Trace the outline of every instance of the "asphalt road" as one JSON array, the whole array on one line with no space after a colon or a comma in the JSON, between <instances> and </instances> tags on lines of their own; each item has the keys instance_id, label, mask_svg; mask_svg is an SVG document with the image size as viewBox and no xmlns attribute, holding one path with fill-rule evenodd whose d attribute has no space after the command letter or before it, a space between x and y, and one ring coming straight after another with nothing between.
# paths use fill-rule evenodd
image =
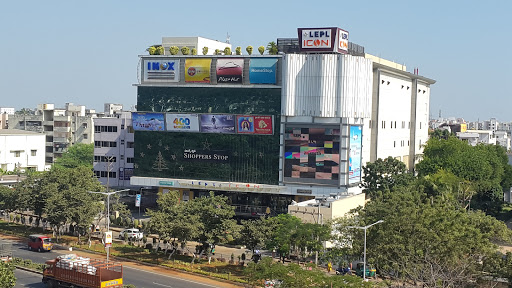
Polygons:
<instances>
[{"instance_id":1,"label":"asphalt road","mask_svg":"<svg viewBox=\"0 0 512 288\"><path fill-rule=\"evenodd\" d=\"M124 265L123 268L123 280L124 284L132 284L139 288L156 288L160 287L175 288L195 288L218 287L223 287L221 282L219 282L219 286L215 286L181 278L178 276L172 276L160 274L154 272L142 270ZM47 260L54 259L57 255L74 252L55 250L57 251L39 253L34 251L28 251L26 243L13 242L13 256L31 260L38 263L43 263ZM16 286L17 287L45 287L41 283L41 275L32 274L32 276L27 272L17 270L16 272L20 277Z\"/></svg>"},{"instance_id":2,"label":"asphalt road","mask_svg":"<svg viewBox=\"0 0 512 288\"><path fill-rule=\"evenodd\" d=\"M39 274L37 274L17 269L15 271L15 275L17 279L15 288L27 287L34 288L42 288L46 287L42 282L42 276Z\"/></svg>"}]
</instances>

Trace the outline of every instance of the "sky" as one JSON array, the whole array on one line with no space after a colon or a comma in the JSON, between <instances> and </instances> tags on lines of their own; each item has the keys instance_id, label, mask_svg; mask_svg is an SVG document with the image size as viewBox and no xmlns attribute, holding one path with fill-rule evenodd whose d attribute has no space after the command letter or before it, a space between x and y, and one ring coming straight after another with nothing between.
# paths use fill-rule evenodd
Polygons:
<instances>
[{"instance_id":1,"label":"sky","mask_svg":"<svg viewBox=\"0 0 512 288\"><path fill-rule=\"evenodd\" d=\"M431 88L430 110L431 118L461 117L468 121L487 120L493 117L502 122L512 121L512 94L505 84L512 80L510 49L512 45L512 1L506 0L475 1L471 0L387 1L344 1L336 0L312 1L290 0L266 1L133 1L127 0L49 1L0 1L0 103L0 107L33 108L42 103L54 103L56 107L64 107L66 102L103 112L103 103L120 103L127 111L136 104L137 70L139 55L147 55L146 49L153 44L161 44L162 37L197 36L223 41L229 33L232 47L265 46L278 38L297 38L297 27L339 27L349 32L349 41L364 46L367 53L406 65L408 73L418 69L420 75L437 81Z\"/></svg>"}]
</instances>

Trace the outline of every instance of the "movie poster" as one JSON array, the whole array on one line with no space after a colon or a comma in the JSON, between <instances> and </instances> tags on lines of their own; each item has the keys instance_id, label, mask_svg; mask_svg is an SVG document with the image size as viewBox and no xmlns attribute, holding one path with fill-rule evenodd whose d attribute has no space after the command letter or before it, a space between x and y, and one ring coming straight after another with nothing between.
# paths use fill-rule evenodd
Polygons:
<instances>
[{"instance_id":1,"label":"movie poster","mask_svg":"<svg viewBox=\"0 0 512 288\"><path fill-rule=\"evenodd\" d=\"M235 115L209 114L200 114L200 132L205 133L235 133Z\"/></svg>"}]
</instances>

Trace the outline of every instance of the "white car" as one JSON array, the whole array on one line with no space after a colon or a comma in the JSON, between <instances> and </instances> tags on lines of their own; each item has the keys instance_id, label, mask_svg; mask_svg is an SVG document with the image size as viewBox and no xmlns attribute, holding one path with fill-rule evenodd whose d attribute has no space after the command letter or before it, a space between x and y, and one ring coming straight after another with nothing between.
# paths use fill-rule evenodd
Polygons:
<instances>
[{"instance_id":1,"label":"white car","mask_svg":"<svg viewBox=\"0 0 512 288\"><path fill-rule=\"evenodd\" d=\"M139 240L141 240L143 237L143 232L139 231L139 229L133 228L129 228L131 229L126 229L121 231L119 234L119 239L125 239L125 234L127 235L128 239Z\"/></svg>"}]
</instances>

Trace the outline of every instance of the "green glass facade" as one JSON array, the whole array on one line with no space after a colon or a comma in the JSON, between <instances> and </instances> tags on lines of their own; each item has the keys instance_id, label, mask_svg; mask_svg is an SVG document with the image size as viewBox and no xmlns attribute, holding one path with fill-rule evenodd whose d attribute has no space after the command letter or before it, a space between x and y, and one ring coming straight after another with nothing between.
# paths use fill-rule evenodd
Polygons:
<instances>
[{"instance_id":1,"label":"green glass facade","mask_svg":"<svg viewBox=\"0 0 512 288\"><path fill-rule=\"evenodd\" d=\"M272 88L203 87L167 87L139 86L137 93L137 111L180 113L201 113L243 115L274 115L274 135L253 135L177 132L135 131L135 176L223 181L268 184L278 185L279 171L279 132L281 101L281 91L280 87ZM211 155L211 159L188 158L185 150ZM220 160L216 158L215 154L219 156Z\"/></svg>"}]
</instances>

